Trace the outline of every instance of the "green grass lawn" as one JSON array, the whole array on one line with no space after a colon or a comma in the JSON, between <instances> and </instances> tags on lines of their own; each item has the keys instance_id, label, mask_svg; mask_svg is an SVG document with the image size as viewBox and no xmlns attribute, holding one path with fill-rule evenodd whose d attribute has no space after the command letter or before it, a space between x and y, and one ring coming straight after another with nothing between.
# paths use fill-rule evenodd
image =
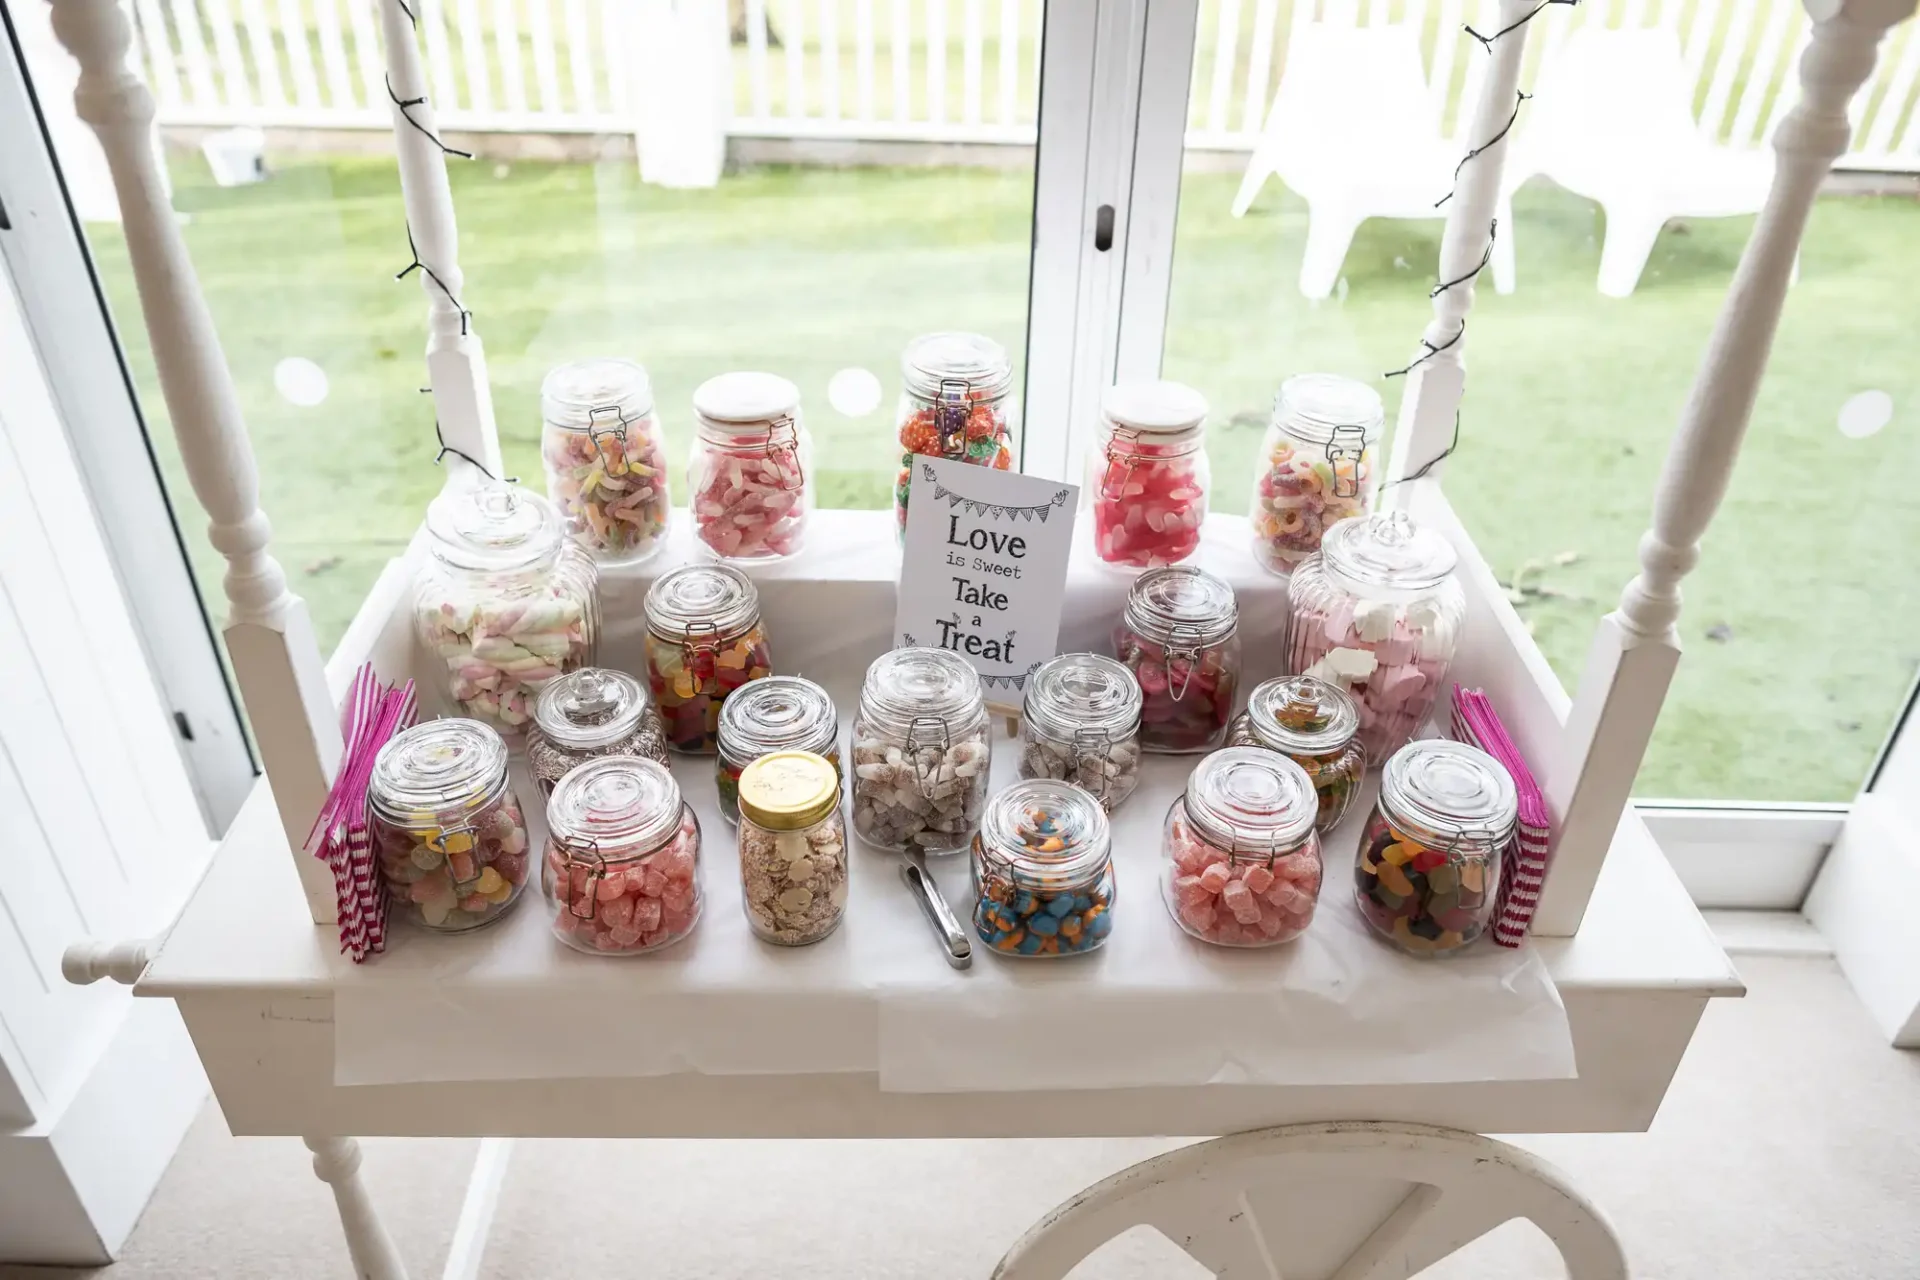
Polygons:
<instances>
[{"instance_id":1,"label":"green grass lawn","mask_svg":"<svg viewBox=\"0 0 1920 1280\"><path fill-rule=\"evenodd\" d=\"M468 305L485 341L508 468L538 484L538 383L549 366L588 353L631 354L648 364L669 429L683 446L692 387L717 370L765 366L799 381L817 443L823 502L884 505L898 350L911 335L940 327L980 330L1024 348L1032 176L1006 171L760 169L727 178L716 192L667 192L639 186L632 163L497 166L484 161L452 167ZM1920 657L1913 586L1920 522L1909 484L1920 467L1920 371L1909 354L1920 302L1903 267L1920 244L1920 212L1908 198L1828 198L1819 203L1739 472L1686 591L1685 657L1639 788L1647 796L1841 800L1857 787ZM381 564L401 547L439 482L422 368L424 300L416 282L391 279L409 260L392 160L277 157L270 183L228 191L212 187L197 156L173 157L177 207L239 386L281 555L331 645ZM1591 205L1547 187L1518 197L1519 290L1509 298L1481 291L1469 341L1470 388L1446 488L1503 578L1526 568L1519 606L1563 680L1576 678L1596 618L1616 601L1649 516L1653 479L1750 221L1729 219L1670 229L1634 298L1610 301L1593 290L1601 222ZM1424 321L1440 223L1374 223L1361 228L1336 299L1310 305L1295 290L1305 208L1274 184L1246 220L1226 216L1236 177L1194 173L1184 187L1165 373L1200 386L1214 404L1218 508L1245 510L1245 476L1274 387L1289 372L1324 368L1377 380L1393 409L1400 384L1377 379L1409 359ZM218 571L168 433L118 231L96 225L91 238L203 580L218 597ZM889 393L873 414L849 420L826 405L826 380L845 366L872 369ZM273 366L289 355L315 360L332 379L322 405L298 409L273 390ZM1894 418L1878 435L1848 440L1835 427L1842 402L1870 388L1893 396Z\"/></svg>"}]
</instances>

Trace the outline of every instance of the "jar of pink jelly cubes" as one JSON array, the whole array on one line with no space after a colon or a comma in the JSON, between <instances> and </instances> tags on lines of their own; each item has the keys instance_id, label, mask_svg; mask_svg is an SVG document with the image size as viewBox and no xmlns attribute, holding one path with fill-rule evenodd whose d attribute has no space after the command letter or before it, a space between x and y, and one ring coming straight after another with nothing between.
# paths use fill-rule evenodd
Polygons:
<instances>
[{"instance_id":1,"label":"jar of pink jelly cubes","mask_svg":"<svg viewBox=\"0 0 1920 1280\"><path fill-rule=\"evenodd\" d=\"M787 379L768 373L732 372L709 379L697 388L693 397L697 431L689 462L689 499L696 535L706 548L723 559L765 561L789 556L799 549L813 501L811 441L801 417L799 389Z\"/></svg>"},{"instance_id":2,"label":"jar of pink jelly cubes","mask_svg":"<svg viewBox=\"0 0 1920 1280\"><path fill-rule=\"evenodd\" d=\"M562 509L570 535L602 564L635 564L650 558L664 544L671 506L662 430L655 414L652 388L644 367L626 360L601 358L568 363L551 370L542 382L542 456L550 498Z\"/></svg>"},{"instance_id":3,"label":"jar of pink jelly cubes","mask_svg":"<svg viewBox=\"0 0 1920 1280\"><path fill-rule=\"evenodd\" d=\"M1210 469L1204 446L1207 402L1195 389L1176 382L1158 381L1113 385L1102 395L1101 418L1088 466L1086 489L1092 509L1095 553L1105 563L1134 568L1160 567L1184 560L1197 549L1208 504Z\"/></svg>"},{"instance_id":4,"label":"jar of pink jelly cubes","mask_svg":"<svg viewBox=\"0 0 1920 1280\"><path fill-rule=\"evenodd\" d=\"M657 762L635 756L607 756L580 765L559 782L547 803L548 838L541 882L555 935L574 949L596 955L639 955L671 945L693 932L703 904L699 880L700 828L670 772Z\"/></svg>"},{"instance_id":5,"label":"jar of pink jelly cubes","mask_svg":"<svg viewBox=\"0 0 1920 1280\"><path fill-rule=\"evenodd\" d=\"M1192 566L1173 566L1146 571L1132 583L1121 622L1114 633L1115 657L1132 671L1142 691L1141 747L1150 752L1179 753L1208 751L1222 743L1232 712L1241 665L1237 605L1231 586L1219 578Z\"/></svg>"},{"instance_id":6,"label":"jar of pink jelly cubes","mask_svg":"<svg viewBox=\"0 0 1920 1280\"><path fill-rule=\"evenodd\" d=\"M1363 515L1369 510L1376 488L1375 448L1385 419L1382 401L1373 387L1332 374L1303 374L1283 382L1257 460L1250 511L1255 557L1268 569L1284 575L1319 548L1325 532L1342 519Z\"/></svg>"},{"instance_id":7,"label":"jar of pink jelly cubes","mask_svg":"<svg viewBox=\"0 0 1920 1280\"><path fill-rule=\"evenodd\" d=\"M1164 837L1165 868L1161 879L1163 900L1181 927L1197 939L1218 945L1254 947L1282 944L1303 934L1312 921L1322 880L1322 847L1314 827L1319 807L1311 780L1291 758L1259 747L1231 747L1207 756L1193 771L1183 795L1175 799L1167 815Z\"/></svg>"},{"instance_id":8,"label":"jar of pink jelly cubes","mask_svg":"<svg viewBox=\"0 0 1920 1280\"><path fill-rule=\"evenodd\" d=\"M1370 762L1383 762L1418 732L1440 694L1460 638L1465 610L1464 594L1454 576L1456 550L1438 531L1418 524L1402 511L1345 520L1328 532L1320 551L1304 561L1290 578L1289 671L1318 677L1347 691L1360 707L1358 739Z\"/></svg>"}]
</instances>

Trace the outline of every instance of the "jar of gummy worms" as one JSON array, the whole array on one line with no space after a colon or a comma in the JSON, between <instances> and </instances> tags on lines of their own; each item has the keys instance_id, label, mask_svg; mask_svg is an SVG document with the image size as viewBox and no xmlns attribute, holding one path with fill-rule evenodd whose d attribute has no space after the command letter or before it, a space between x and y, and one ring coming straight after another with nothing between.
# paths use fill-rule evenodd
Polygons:
<instances>
[{"instance_id":1,"label":"jar of gummy worms","mask_svg":"<svg viewBox=\"0 0 1920 1280\"><path fill-rule=\"evenodd\" d=\"M972 842L971 872L976 898L972 919L976 935L998 955L1044 957L1081 954L1099 948L1110 936L1117 885L1112 863L1111 836L1106 812L1088 791L1062 780L1032 779L1008 787L990 799L979 830Z\"/></svg>"},{"instance_id":2,"label":"jar of gummy worms","mask_svg":"<svg viewBox=\"0 0 1920 1280\"><path fill-rule=\"evenodd\" d=\"M666 727L668 745L677 752L709 755L716 751L722 704L737 688L771 674L771 659L755 586L741 571L725 565L693 565L674 570L656 580L645 597L647 632L644 643L650 687Z\"/></svg>"},{"instance_id":3,"label":"jar of gummy worms","mask_svg":"<svg viewBox=\"0 0 1920 1280\"><path fill-rule=\"evenodd\" d=\"M1376 390L1360 382L1330 374L1303 374L1289 378L1281 385L1257 461L1250 509L1255 557L1269 570L1285 575L1319 547L1325 532L1342 519L1363 515L1369 510L1376 490L1376 447L1384 422L1384 407Z\"/></svg>"},{"instance_id":4,"label":"jar of gummy worms","mask_svg":"<svg viewBox=\"0 0 1920 1280\"><path fill-rule=\"evenodd\" d=\"M548 840L543 864L542 887L556 936L574 949L596 955L640 955L678 942L693 931L702 908L699 874L701 835L697 819L665 765L636 756L608 756L585 763L561 780L547 803Z\"/></svg>"},{"instance_id":5,"label":"jar of gummy worms","mask_svg":"<svg viewBox=\"0 0 1920 1280\"><path fill-rule=\"evenodd\" d=\"M1210 467L1205 447L1207 401L1196 390L1174 381L1117 384L1103 392L1100 421L1089 461L1086 489L1092 509L1095 552L1104 563L1133 568L1157 567L1183 561L1197 549L1208 506Z\"/></svg>"},{"instance_id":6,"label":"jar of gummy worms","mask_svg":"<svg viewBox=\"0 0 1920 1280\"><path fill-rule=\"evenodd\" d=\"M829 936L842 922L848 897L850 868L838 770L828 759L811 752L787 751L761 756L742 772L739 793L739 847L744 905L752 932L761 939L782 946L805 946Z\"/></svg>"},{"instance_id":7,"label":"jar of gummy worms","mask_svg":"<svg viewBox=\"0 0 1920 1280\"><path fill-rule=\"evenodd\" d=\"M1319 806L1307 773L1286 756L1260 747L1229 747L1206 757L1193 771L1184 793L1170 805L1164 832L1163 901L1183 930L1206 943L1256 948L1288 942L1305 932L1313 918L1322 879L1322 848L1314 825Z\"/></svg>"},{"instance_id":8,"label":"jar of gummy worms","mask_svg":"<svg viewBox=\"0 0 1920 1280\"><path fill-rule=\"evenodd\" d=\"M526 882L528 839L522 808L508 780L508 750L501 737L486 725L467 719L436 719L409 728L388 741L376 755L368 786L370 839L395 910L438 932L459 932L485 925L505 914L517 900Z\"/></svg>"},{"instance_id":9,"label":"jar of gummy worms","mask_svg":"<svg viewBox=\"0 0 1920 1280\"><path fill-rule=\"evenodd\" d=\"M1022 740L1020 775L1023 779L1058 779L1072 782L1092 793L1110 813L1130 796L1138 784L1142 695L1132 672L1116 660L1092 653L1061 654L1042 663L1028 678L1020 724Z\"/></svg>"},{"instance_id":10,"label":"jar of gummy worms","mask_svg":"<svg viewBox=\"0 0 1920 1280\"><path fill-rule=\"evenodd\" d=\"M853 728L853 825L859 836L878 848L900 851L917 849L930 854L956 853L967 848L987 801L990 771L989 720L980 677L964 658L945 649L905 646L882 654L868 667Z\"/></svg>"},{"instance_id":11,"label":"jar of gummy worms","mask_svg":"<svg viewBox=\"0 0 1920 1280\"><path fill-rule=\"evenodd\" d=\"M1134 674L1143 694L1142 746L1146 751L1173 753L1202 752L1220 745L1232 714L1241 662L1236 598L1230 586L1218 577L1191 566L1174 566L1145 571L1130 587L1123 616L1114 633L1115 655Z\"/></svg>"},{"instance_id":12,"label":"jar of gummy worms","mask_svg":"<svg viewBox=\"0 0 1920 1280\"><path fill-rule=\"evenodd\" d=\"M801 416L799 389L789 380L768 373L736 372L713 377L697 387L693 399L697 430L689 460L689 498L696 536L709 551L724 559L765 561L789 556L799 549L813 502L810 439Z\"/></svg>"},{"instance_id":13,"label":"jar of gummy worms","mask_svg":"<svg viewBox=\"0 0 1920 1280\"><path fill-rule=\"evenodd\" d=\"M1457 953L1486 931L1496 907L1506 851L1516 821L1516 791L1510 775L1492 756L1470 745L1442 739L1423 739L1407 745L1386 762L1378 798L1362 837L1356 860L1355 896L1361 915L1379 936L1408 954L1426 958Z\"/></svg>"},{"instance_id":14,"label":"jar of gummy worms","mask_svg":"<svg viewBox=\"0 0 1920 1280\"><path fill-rule=\"evenodd\" d=\"M414 629L428 662L444 672L440 687L462 714L487 724L516 742L531 719L538 691L558 674L594 663L599 627L598 573L592 559L565 537L558 513L548 501L514 484L487 480L471 486L452 484L429 504L426 520L428 554L415 580Z\"/></svg>"},{"instance_id":15,"label":"jar of gummy worms","mask_svg":"<svg viewBox=\"0 0 1920 1280\"><path fill-rule=\"evenodd\" d=\"M1012 467L1012 366L1002 345L978 334L950 332L925 335L909 343L902 356L903 387L897 418L898 444L902 452L894 493L894 507L899 534L904 537L913 457L938 457L1006 471Z\"/></svg>"},{"instance_id":16,"label":"jar of gummy worms","mask_svg":"<svg viewBox=\"0 0 1920 1280\"><path fill-rule=\"evenodd\" d=\"M570 535L602 564L634 564L648 559L664 544L671 507L662 429L655 414L653 393L645 368L625 359L597 358L568 363L552 369L541 383L542 455L549 497L561 508Z\"/></svg>"},{"instance_id":17,"label":"jar of gummy worms","mask_svg":"<svg viewBox=\"0 0 1920 1280\"><path fill-rule=\"evenodd\" d=\"M1268 680L1255 687L1249 697L1247 707L1230 725L1226 741L1229 746L1255 746L1281 752L1303 768L1313 783L1320 805L1314 829L1323 836L1343 819L1358 792L1367 764L1365 752L1356 740L1360 716L1354 700L1341 689L1317 678L1302 675Z\"/></svg>"},{"instance_id":18,"label":"jar of gummy worms","mask_svg":"<svg viewBox=\"0 0 1920 1280\"><path fill-rule=\"evenodd\" d=\"M578 669L547 684L536 701L532 726L528 730L526 746L530 771L545 797L568 772L592 758L614 755L635 755L668 764L663 723L646 688L636 678L624 672L595 667Z\"/></svg>"},{"instance_id":19,"label":"jar of gummy worms","mask_svg":"<svg viewBox=\"0 0 1920 1280\"><path fill-rule=\"evenodd\" d=\"M1288 671L1324 679L1348 692L1359 706L1360 728L1357 737L1370 762L1384 761L1419 732L1440 694L1459 643L1465 612L1464 594L1453 573L1458 557L1451 543L1437 531L1414 522L1404 511L1348 519L1329 531L1320 550L1301 564L1289 582Z\"/></svg>"},{"instance_id":20,"label":"jar of gummy worms","mask_svg":"<svg viewBox=\"0 0 1920 1280\"><path fill-rule=\"evenodd\" d=\"M739 780L746 767L764 755L785 751L811 752L825 758L840 776L839 721L832 697L818 684L800 677L768 676L745 685L723 703L717 735L716 786L721 813L729 823L739 823Z\"/></svg>"}]
</instances>

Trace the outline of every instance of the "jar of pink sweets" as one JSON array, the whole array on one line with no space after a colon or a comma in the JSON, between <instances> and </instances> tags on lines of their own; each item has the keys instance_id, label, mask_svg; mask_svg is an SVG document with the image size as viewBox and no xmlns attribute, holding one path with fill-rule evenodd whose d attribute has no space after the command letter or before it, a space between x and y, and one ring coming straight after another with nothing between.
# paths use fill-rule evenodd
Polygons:
<instances>
[{"instance_id":1,"label":"jar of pink sweets","mask_svg":"<svg viewBox=\"0 0 1920 1280\"><path fill-rule=\"evenodd\" d=\"M1331 374L1306 374L1287 378L1279 391L1258 458L1250 507L1255 558L1270 570L1285 575L1319 547L1325 532L1340 520L1367 513L1376 489L1375 449L1385 418L1380 395L1363 383Z\"/></svg>"},{"instance_id":2,"label":"jar of pink sweets","mask_svg":"<svg viewBox=\"0 0 1920 1280\"><path fill-rule=\"evenodd\" d=\"M951 332L925 335L909 344L902 356L903 389L899 404L897 433L901 456L894 492L894 506L899 533L904 538L913 458L918 455L949 459L1006 471L1012 467L1013 372L1004 346L979 334Z\"/></svg>"},{"instance_id":3,"label":"jar of pink sweets","mask_svg":"<svg viewBox=\"0 0 1920 1280\"><path fill-rule=\"evenodd\" d=\"M801 418L798 387L786 379L769 373L735 372L712 377L697 388L693 397L697 431L689 462L689 499L696 536L709 551L724 559L765 561L789 556L799 549L812 502L811 441Z\"/></svg>"},{"instance_id":4,"label":"jar of pink sweets","mask_svg":"<svg viewBox=\"0 0 1920 1280\"><path fill-rule=\"evenodd\" d=\"M1289 671L1318 677L1347 691L1359 706L1360 726L1357 738L1369 761L1383 762L1418 732L1440 694L1460 638L1465 609L1464 595L1453 573L1458 554L1445 537L1397 510L1343 521L1326 534L1321 550L1303 562L1290 578Z\"/></svg>"},{"instance_id":5,"label":"jar of pink sweets","mask_svg":"<svg viewBox=\"0 0 1920 1280\"><path fill-rule=\"evenodd\" d=\"M1178 753L1209 751L1221 743L1231 718L1241 663L1237 606L1232 588L1220 578L1192 566L1173 566L1145 571L1131 586L1121 622L1114 633L1115 657L1132 671L1142 690L1141 748L1151 752Z\"/></svg>"},{"instance_id":6,"label":"jar of pink sweets","mask_svg":"<svg viewBox=\"0 0 1920 1280\"><path fill-rule=\"evenodd\" d=\"M1086 489L1092 509L1095 551L1102 562L1133 568L1159 567L1184 560L1197 549L1208 504L1210 469L1204 446L1207 404L1198 391L1177 382L1159 381L1115 385L1102 394L1101 418L1089 462Z\"/></svg>"},{"instance_id":7,"label":"jar of pink sweets","mask_svg":"<svg viewBox=\"0 0 1920 1280\"><path fill-rule=\"evenodd\" d=\"M640 955L663 948L689 936L698 921L703 901L699 882L700 828L669 770L657 762L635 756L607 756L582 764L559 782L547 803L548 838L541 882L555 935L572 948L595 955Z\"/></svg>"},{"instance_id":8,"label":"jar of pink sweets","mask_svg":"<svg viewBox=\"0 0 1920 1280\"><path fill-rule=\"evenodd\" d=\"M1263 681L1250 694L1247 707L1229 726L1227 745L1264 747L1286 755L1306 771L1318 795L1319 810L1314 829L1324 836L1345 817L1363 781L1368 758L1355 738L1360 724L1356 702L1342 689L1311 676L1300 675Z\"/></svg>"},{"instance_id":9,"label":"jar of pink sweets","mask_svg":"<svg viewBox=\"0 0 1920 1280\"><path fill-rule=\"evenodd\" d=\"M1182 795L1169 807L1164 836L1165 867L1161 879L1163 901L1183 929L1200 940L1219 945L1253 947L1283 944L1303 934L1312 921L1322 880L1322 849L1315 827L1319 804L1307 773L1286 756L1257 747L1230 747L1206 757L1194 770Z\"/></svg>"},{"instance_id":10,"label":"jar of pink sweets","mask_svg":"<svg viewBox=\"0 0 1920 1280\"><path fill-rule=\"evenodd\" d=\"M645 368L627 360L602 358L572 362L552 369L542 382L542 455L549 495L565 515L569 534L602 564L634 564L650 558L664 543L671 506L662 432L655 413L652 389Z\"/></svg>"}]
</instances>

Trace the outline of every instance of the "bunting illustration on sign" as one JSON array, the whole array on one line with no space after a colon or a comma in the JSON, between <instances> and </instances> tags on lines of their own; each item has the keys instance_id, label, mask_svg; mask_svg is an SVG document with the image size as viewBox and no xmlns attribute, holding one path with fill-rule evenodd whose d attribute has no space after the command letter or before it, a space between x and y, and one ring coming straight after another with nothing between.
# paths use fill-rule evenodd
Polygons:
<instances>
[{"instance_id":1,"label":"bunting illustration on sign","mask_svg":"<svg viewBox=\"0 0 1920 1280\"><path fill-rule=\"evenodd\" d=\"M933 483L935 500L948 502L949 508L959 506L974 515L989 515L997 518L1038 520L1044 523L1053 510L1066 504L1074 491L1071 487L1060 488L1047 502L1034 505L1005 505L974 498L950 489L936 480L931 465L922 462L923 477Z\"/></svg>"}]
</instances>

